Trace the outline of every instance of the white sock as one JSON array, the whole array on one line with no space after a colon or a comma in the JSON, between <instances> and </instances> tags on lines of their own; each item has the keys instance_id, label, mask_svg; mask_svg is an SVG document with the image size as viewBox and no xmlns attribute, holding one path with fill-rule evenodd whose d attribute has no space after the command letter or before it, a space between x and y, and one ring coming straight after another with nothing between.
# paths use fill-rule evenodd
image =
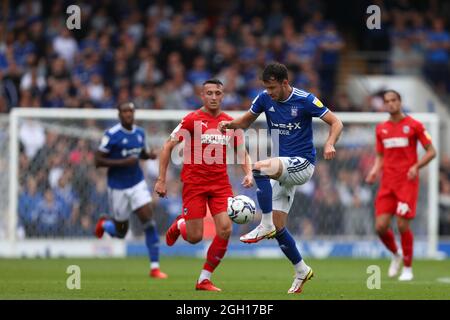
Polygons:
<instances>
[{"instance_id":1,"label":"white sock","mask_svg":"<svg viewBox=\"0 0 450 320\"><path fill-rule=\"evenodd\" d=\"M151 262L150 264L150 268L151 270L155 269L159 269L160 267L159 262Z\"/></svg>"},{"instance_id":2,"label":"white sock","mask_svg":"<svg viewBox=\"0 0 450 320\"><path fill-rule=\"evenodd\" d=\"M272 216L273 216L272 212L268 213L263 213L262 216L261 224L266 227L270 227L273 226L273 220Z\"/></svg>"},{"instance_id":3,"label":"white sock","mask_svg":"<svg viewBox=\"0 0 450 320\"><path fill-rule=\"evenodd\" d=\"M186 219L182 218L178 220L177 223L177 227L180 231L180 227L181 223L185 222L185 220Z\"/></svg>"},{"instance_id":4,"label":"white sock","mask_svg":"<svg viewBox=\"0 0 450 320\"><path fill-rule=\"evenodd\" d=\"M304 277L302 276L306 276L306 275L309 270L309 268L306 264L303 259L300 262L295 265L294 264L295 271L296 269L297 276Z\"/></svg>"},{"instance_id":5,"label":"white sock","mask_svg":"<svg viewBox=\"0 0 450 320\"><path fill-rule=\"evenodd\" d=\"M199 283L206 279L210 280L211 276L212 273L204 269L201 272L198 282Z\"/></svg>"}]
</instances>

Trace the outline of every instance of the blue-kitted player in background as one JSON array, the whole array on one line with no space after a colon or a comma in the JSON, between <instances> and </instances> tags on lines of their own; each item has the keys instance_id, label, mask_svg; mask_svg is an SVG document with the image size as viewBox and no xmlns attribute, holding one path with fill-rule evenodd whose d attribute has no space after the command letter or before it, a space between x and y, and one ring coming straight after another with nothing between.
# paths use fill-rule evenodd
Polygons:
<instances>
[{"instance_id":1,"label":"blue-kitted player in background","mask_svg":"<svg viewBox=\"0 0 450 320\"><path fill-rule=\"evenodd\" d=\"M316 97L312 94L290 86L288 79L288 69L280 63L272 63L267 65L262 74L262 81L266 89L255 98L249 111L239 118L232 121L222 121L219 125L219 130L224 131L228 129L247 129L258 117L261 113L265 113L268 127L273 138L279 138L274 143L279 149L279 156L256 162L253 169L253 173L257 187L257 199L263 214L261 224L249 233L241 236L240 241L247 243L255 243L263 239L276 238L281 249L294 266L296 273L295 279L288 293L300 293L305 282L313 276L313 271L303 260L298 250L294 239L286 228L287 216L292 205L297 185L301 185L310 180L315 168L316 153L313 143L312 118L319 117L330 126L329 135L324 146L324 158L328 160L334 158L336 152L334 146L343 128L342 122Z\"/></svg>"},{"instance_id":2,"label":"blue-kitted player in background","mask_svg":"<svg viewBox=\"0 0 450 320\"><path fill-rule=\"evenodd\" d=\"M150 260L150 276L154 278L167 278L166 274L160 271L159 260L159 236L153 219L150 204L152 200L147 184L144 179L143 172L139 164L140 159L146 160L156 158L156 154L147 149L146 138L144 130L134 124L135 107L132 102L120 103L117 108L120 122L106 131L95 155L95 162L97 167L107 167L108 195L109 207L112 217L101 217L96 225L95 234L100 239L106 231L111 237L124 238L128 230L130 213L134 212L142 223L145 234L145 240Z\"/></svg>"}]
</instances>

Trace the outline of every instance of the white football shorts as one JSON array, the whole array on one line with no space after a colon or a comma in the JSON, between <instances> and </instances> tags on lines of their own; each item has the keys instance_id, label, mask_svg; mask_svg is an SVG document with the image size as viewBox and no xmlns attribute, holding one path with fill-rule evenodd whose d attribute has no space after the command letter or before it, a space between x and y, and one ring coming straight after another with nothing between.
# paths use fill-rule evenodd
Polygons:
<instances>
[{"instance_id":1,"label":"white football shorts","mask_svg":"<svg viewBox=\"0 0 450 320\"><path fill-rule=\"evenodd\" d=\"M281 211L289 213L291 207L294 199L296 186L304 184L310 180L316 167L303 157L277 157L281 160L283 167L281 177L277 180L271 180L273 205L272 204L273 210Z\"/></svg>"},{"instance_id":2,"label":"white football shorts","mask_svg":"<svg viewBox=\"0 0 450 320\"><path fill-rule=\"evenodd\" d=\"M108 187L108 194L109 208L111 213L115 220L120 222L124 222L128 220L132 212L141 207L151 202L152 198L150 193L148 189L147 183L143 180L137 184L132 187L125 189L113 189Z\"/></svg>"}]
</instances>

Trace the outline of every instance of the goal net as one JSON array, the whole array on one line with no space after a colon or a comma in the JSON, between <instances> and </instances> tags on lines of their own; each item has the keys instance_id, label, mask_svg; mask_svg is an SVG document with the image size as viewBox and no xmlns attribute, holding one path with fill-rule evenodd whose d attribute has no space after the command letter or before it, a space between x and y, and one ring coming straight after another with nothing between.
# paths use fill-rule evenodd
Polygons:
<instances>
[{"instance_id":1,"label":"goal net","mask_svg":"<svg viewBox=\"0 0 450 320\"><path fill-rule=\"evenodd\" d=\"M101 215L108 212L106 169L95 169L94 153L97 149L104 131L118 122L116 110L16 108L11 113L8 121L0 121L0 171L2 175L0 181L0 237L12 243L33 239L53 239L60 241L79 239L92 239L95 223ZM377 113L336 113L344 122L345 129L338 143L336 160L328 161L323 160L323 146L328 134L328 126L318 119L314 120L314 141L317 151L317 160L315 172L311 181L297 188L294 203L289 215L288 228L299 239L365 240L377 238L374 231L374 199L378 185L370 186L364 183L364 179L374 160L374 130L377 123L386 119L388 115ZM438 243L438 162L433 160L427 168L421 171L420 197L417 209L417 216L412 225L418 243L423 242L427 255L434 256ZM137 124L145 128L149 147L160 148L188 110L137 110L136 115ZM180 161L170 164L168 175L168 196L162 200L153 194L153 207L158 228L162 234L181 211L181 184L179 180L181 165ZM243 175L239 164L228 165L229 175L235 194L245 194L256 200L255 188L245 189L241 185ZM412 114L415 118L423 122L433 137L434 145L438 144L438 118L432 114ZM152 189L158 173L158 161L154 160L142 163L147 182ZM234 225L233 236L237 237L255 226L259 220L259 216L253 224ZM263 114L253 127L266 128ZM138 224L132 222L134 234L139 234ZM229 112L233 116L239 116L243 112ZM260 135L258 142L262 144L263 140Z\"/></svg>"}]
</instances>

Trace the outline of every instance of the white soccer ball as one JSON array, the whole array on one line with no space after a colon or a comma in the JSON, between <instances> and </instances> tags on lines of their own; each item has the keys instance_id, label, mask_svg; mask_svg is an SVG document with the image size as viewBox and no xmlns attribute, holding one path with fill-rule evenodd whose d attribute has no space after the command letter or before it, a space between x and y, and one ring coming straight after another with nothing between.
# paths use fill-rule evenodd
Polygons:
<instances>
[{"instance_id":1,"label":"white soccer ball","mask_svg":"<svg viewBox=\"0 0 450 320\"><path fill-rule=\"evenodd\" d=\"M243 195L239 195L234 197L230 197L228 200L228 207L227 211L228 215L232 221L238 224L245 224L251 222L254 218L256 211L256 206L254 201L250 198Z\"/></svg>"}]
</instances>

